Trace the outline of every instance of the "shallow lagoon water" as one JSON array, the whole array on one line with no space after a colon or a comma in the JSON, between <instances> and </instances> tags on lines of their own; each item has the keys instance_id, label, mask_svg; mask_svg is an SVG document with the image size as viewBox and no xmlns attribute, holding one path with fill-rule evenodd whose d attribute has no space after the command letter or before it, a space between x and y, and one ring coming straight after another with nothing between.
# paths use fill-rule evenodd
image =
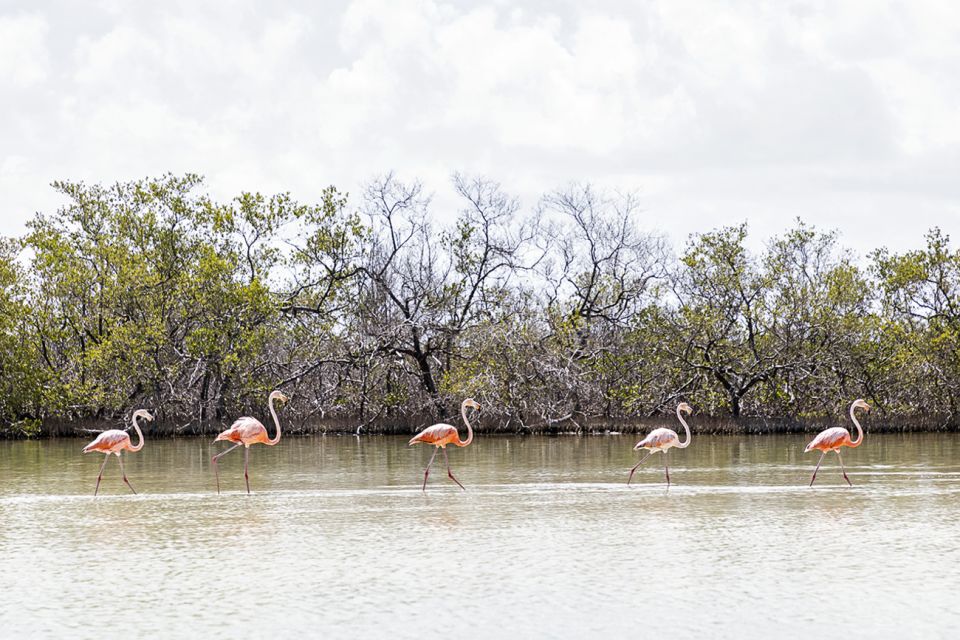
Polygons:
<instances>
[{"instance_id":1,"label":"shallow lagoon water","mask_svg":"<svg viewBox=\"0 0 960 640\"><path fill-rule=\"evenodd\" d=\"M810 436L695 437L691 448L670 453L672 488L665 489L661 456L653 456L626 487L627 470L636 460L633 436L478 437L469 448L449 450L454 472L467 488L464 492L446 478L440 455L425 495L419 485L430 448L406 446L406 437L287 437L277 446L251 448L251 496L244 494L241 450L221 459L223 495L217 496L208 457L226 445L205 439L149 440L144 450L126 457L127 475L140 494L133 496L121 482L116 460L109 461L99 498L91 496L102 455L78 453L85 441L0 442L0 634L4 637L271 637L285 632L338 638L369 637L424 638L640 636L755 638L959 637L960 620L960 434L867 435L864 446L843 453L854 488L843 483L834 455L828 455L813 490L806 486L819 453L801 453Z\"/></svg>"}]
</instances>

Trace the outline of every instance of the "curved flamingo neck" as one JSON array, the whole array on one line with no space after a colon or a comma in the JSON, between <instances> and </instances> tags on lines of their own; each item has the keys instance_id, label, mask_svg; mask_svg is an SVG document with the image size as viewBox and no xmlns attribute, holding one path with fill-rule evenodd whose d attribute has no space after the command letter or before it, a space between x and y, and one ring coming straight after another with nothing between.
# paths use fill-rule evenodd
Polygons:
<instances>
[{"instance_id":1,"label":"curved flamingo neck","mask_svg":"<svg viewBox=\"0 0 960 640\"><path fill-rule=\"evenodd\" d=\"M458 439L457 446L462 447L468 446L472 442L473 438L473 431L469 421L467 418L466 409L467 405L464 402L461 406L461 414L463 421L467 428L468 432L468 436L466 440L459 440L459 434Z\"/></svg>"},{"instance_id":2,"label":"curved flamingo neck","mask_svg":"<svg viewBox=\"0 0 960 640\"><path fill-rule=\"evenodd\" d=\"M137 434L139 438L139 443L135 446L131 444L129 450L133 452L139 451L144 445L144 440L142 432L138 424L137 420L138 416L135 413L132 418L132 425Z\"/></svg>"},{"instance_id":3,"label":"curved flamingo neck","mask_svg":"<svg viewBox=\"0 0 960 640\"><path fill-rule=\"evenodd\" d=\"M678 448L685 448L690 445L691 439L691 433L687 423L684 419L681 412L680 408L678 406L676 413L678 419L683 426L685 431L686 439L684 442L676 444Z\"/></svg>"},{"instance_id":4,"label":"curved flamingo neck","mask_svg":"<svg viewBox=\"0 0 960 640\"><path fill-rule=\"evenodd\" d=\"M850 415L851 419L855 426L857 430L857 439L850 442L849 447L857 447L862 443L864 434L861 426L854 412L855 406L851 404L850 411Z\"/></svg>"},{"instance_id":5,"label":"curved flamingo neck","mask_svg":"<svg viewBox=\"0 0 960 640\"><path fill-rule=\"evenodd\" d=\"M267 444L272 446L277 444L280 440L281 436L281 429L280 424L274 405L274 398L271 396L268 401L269 409L273 419L276 429L276 434L274 438L268 439Z\"/></svg>"}]
</instances>

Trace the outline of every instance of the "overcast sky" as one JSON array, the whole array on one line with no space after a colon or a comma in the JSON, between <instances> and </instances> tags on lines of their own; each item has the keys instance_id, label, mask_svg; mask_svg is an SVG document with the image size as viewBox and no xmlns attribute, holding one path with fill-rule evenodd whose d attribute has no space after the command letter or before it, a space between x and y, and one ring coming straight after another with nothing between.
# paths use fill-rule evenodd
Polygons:
<instances>
[{"instance_id":1,"label":"overcast sky","mask_svg":"<svg viewBox=\"0 0 960 640\"><path fill-rule=\"evenodd\" d=\"M960 228L960 2L754 2L744 1L500 2L365 0L338 2L0 2L0 233L18 233L34 211L54 209L60 201L48 185L54 179L113 182L171 171L203 173L214 196L229 197L242 190L289 191L300 200L313 201L328 183L354 193L369 176L389 170L421 179L437 194L438 215L450 215L449 174L456 170L492 176L532 208L541 192L575 179L642 193L644 226L665 232L678 246L690 233L747 220L757 241L788 226L795 217L842 232L843 242L861 253L881 244L900 249L919 246L928 227Z\"/></svg>"}]
</instances>

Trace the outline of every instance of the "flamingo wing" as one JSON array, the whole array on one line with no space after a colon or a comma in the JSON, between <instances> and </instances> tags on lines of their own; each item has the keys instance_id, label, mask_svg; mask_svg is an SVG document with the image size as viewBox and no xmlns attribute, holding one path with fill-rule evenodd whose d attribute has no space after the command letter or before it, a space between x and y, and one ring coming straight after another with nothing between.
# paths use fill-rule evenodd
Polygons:
<instances>
[{"instance_id":1,"label":"flamingo wing","mask_svg":"<svg viewBox=\"0 0 960 640\"><path fill-rule=\"evenodd\" d=\"M251 417L240 417L231 426L231 430L235 430L241 433L255 433L261 430L265 430L264 426L258 419Z\"/></svg>"},{"instance_id":2,"label":"flamingo wing","mask_svg":"<svg viewBox=\"0 0 960 640\"><path fill-rule=\"evenodd\" d=\"M443 423L439 423L431 426L418 433L408 442L408 446L417 443L438 444L446 441L452 436L456 436L457 433L456 428L451 425Z\"/></svg>"}]
</instances>

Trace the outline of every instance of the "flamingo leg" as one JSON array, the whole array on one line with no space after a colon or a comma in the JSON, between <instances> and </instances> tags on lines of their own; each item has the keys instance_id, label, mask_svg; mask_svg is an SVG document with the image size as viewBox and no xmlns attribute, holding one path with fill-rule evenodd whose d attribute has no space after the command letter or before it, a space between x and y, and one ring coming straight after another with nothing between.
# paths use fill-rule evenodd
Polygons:
<instances>
[{"instance_id":1,"label":"flamingo leg","mask_svg":"<svg viewBox=\"0 0 960 640\"><path fill-rule=\"evenodd\" d=\"M101 466L98 476L95 491L95 497L97 496L102 477L103 472L106 464L109 459L110 455L108 452L105 456L103 464Z\"/></svg>"},{"instance_id":2,"label":"flamingo leg","mask_svg":"<svg viewBox=\"0 0 960 640\"><path fill-rule=\"evenodd\" d=\"M463 491L465 488L454 476L451 471L448 458L444 447L443 452L447 467L448 473L448 477L460 486Z\"/></svg>"},{"instance_id":3,"label":"flamingo leg","mask_svg":"<svg viewBox=\"0 0 960 640\"><path fill-rule=\"evenodd\" d=\"M249 477L248 472L249 450L249 446L245 450L244 473L245 480L246 484L247 493L250 494Z\"/></svg>"},{"instance_id":4,"label":"flamingo leg","mask_svg":"<svg viewBox=\"0 0 960 640\"><path fill-rule=\"evenodd\" d=\"M638 463L630 470L627 484L630 485L633 476L638 467L640 466L652 455L653 451L648 451L646 455L642 457Z\"/></svg>"},{"instance_id":5,"label":"flamingo leg","mask_svg":"<svg viewBox=\"0 0 960 640\"><path fill-rule=\"evenodd\" d=\"M429 461L424 473L424 478L423 482L422 491L426 492L425 491L426 484L430 469L433 463L437 451L436 447Z\"/></svg>"},{"instance_id":6,"label":"flamingo leg","mask_svg":"<svg viewBox=\"0 0 960 640\"><path fill-rule=\"evenodd\" d=\"M809 485L812 487L817 473L824 458L827 451L823 451L814 471Z\"/></svg>"},{"instance_id":7,"label":"flamingo leg","mask_svg":"<svg viewBox=\"0 0 960 640\"><path fill-rule=\"evenodd\" d=\"M243 443L238 443L233 446L222 452L212 457L211 461L215 471L217 486L217 490L218 496L220 493L220 489L218 467L218 460L219 458L240 446Z\"/></svg>"},{"instance_id":8,"label":"flamingo leg","mask_svg":"<svg viewBox=\"0 0 960 640\"><path fill-rule=\"evenodd\" d=\"M663 451L664 456L665 470L666 481L668 486L670 485L670 480L667 455L668 453L667 449Z\"/></svg>"},{"instance_id":9,"label":"flamingo leg","mask_svg":"<svg viewBox=\"0 0 960 640\"><path fill-rule=\"evenodd\" d=\"M136 496L137 493L128 480L126 476L121 455L118 455L118 460L119 460L122 477L123 480Z\"/></svg>"},{"instance_id":10,"label":"flamingo leg","mask_svg":"<svg viewBox=\"0 0 960 640\"><path fill-rule=\"evenodd\" d=\"M837 452L841 467L843 477L847 481L849 486L852 486L852 484L846 473L840 452L838 448Z\"/></svg>"}]
</instances>

